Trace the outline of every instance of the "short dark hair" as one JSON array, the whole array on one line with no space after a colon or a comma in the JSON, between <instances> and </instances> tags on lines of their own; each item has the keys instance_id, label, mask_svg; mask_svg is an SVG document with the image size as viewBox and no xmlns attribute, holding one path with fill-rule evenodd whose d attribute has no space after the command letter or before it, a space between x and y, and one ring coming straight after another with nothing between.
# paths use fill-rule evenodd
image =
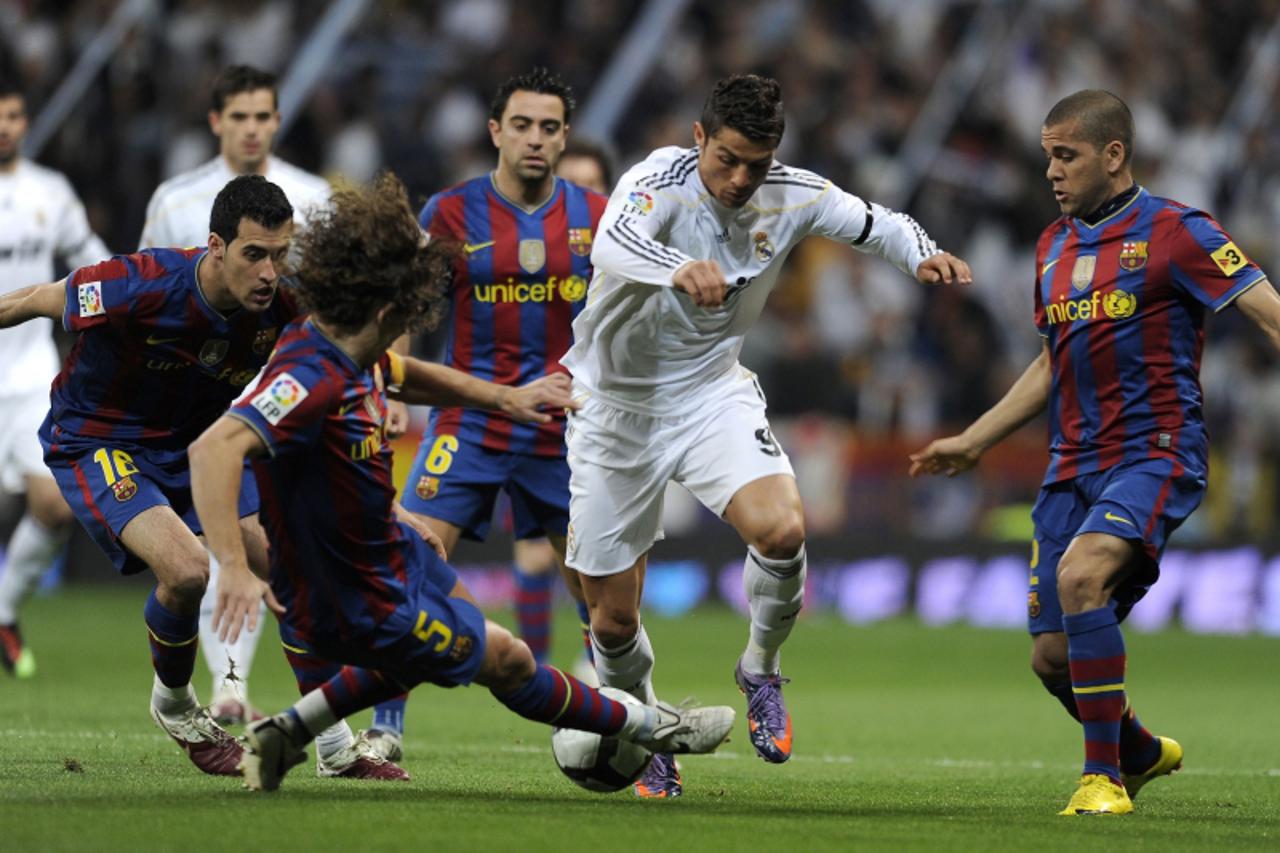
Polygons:
<instances>
[{"instance_id":1,"label":"short dark hair","mask_svg":"<svg viewBox=\"0 0 1280 853\"><path fill-rule=\"evenodd\" d=\"M752 74L732 75L718 81L704 104L700 118L703 131L709 138L724 126L735 130L752 142L774 148L780 144L785 128L785 121L780 84L774 79Z\"/></svg>"},{"instance_id":2,"label":"short dark hair","mask_svg":"<svg viewBox=\"0 0 1280 853\"><path fill-rule=\"evenodd\" d=\"M228 245L237 237L240 222L244 217L268 229L274 229L293 219L293 208L282 189L259 175L237 176L228 182L215 197L210 218L210 232L218 235Z\"/></svg>"},{"instance_id":3,"label":"short dark hair","mask_svg":"<svg viewBox=\"0 0 1280 853\"><path fill-rule=\"evenodd\" d=\"M611 159L604 146L589 140L576 138L571 135L561 155L561 162L566 158L575 157L589 159L595 162L599 168L607 190L613 187L613 172Z\"/></svg>"},{"instance_id":4,"label":"short dark hair","mask_svg":"<svg viewBox=\"0 0 1280 853\"><path fill-rule=\"evenodd\" d=\"M24 88L19 78L14 74L0 71L0 98L16 97L23 98L25 103L25 95Z\"/></svg>"},{"instance_id":5,"label":"short dark hair","mask_svg":"<svg viewBox=\"0 0 1280 853\"><path fill-rule=\"evenodd\" d=\"M517 91L526 91L557 96L562 102L564 109L564 124L569 124L576 102L572 88L557 74L544 67L538 66L528 71L510 78L503 83L494 94L490 106L490 119L500 122L511 95Z\"/></svg>"},{"instance_id":6,"label":"short dark hair","mask_svg":"<svg viewBox=\"0 0 1280 853\"><path fill-rule=\"evenodd\" d=\"M224 69L214 81L211 98L211 107L214 112L222 112L227 101L232 95L266 89L272 91L273 108L278 107L277 76L273 73L246 65L233 65Z\"/></svg>"},{"instance_id":7,"label":"short dark hair","mask_svg":"<svg viewBox=\"0 0 1280 853\"><path fill-rule=\"evenodd\" d=\"M359 330L384 306L389 305L396 314L405 317L409 330L435 326L443 315L451 271L457 251L455 245L435 239L428 242L411 207L403 184L391 173L383 173L370 186L342 188L334 193L329 204L309 216L308 225L297 241L301 257L297 275L297 292L304 306L323 321L346 331Z\"/></svg>"},{"instance_id":8,"label":"short dark hair","mask_svg":"<svg viewBox=\"0 0 1280 853\"><path fill-rule=\"evenodd\" d=\"M1119 97L1108 91L1095 89L1077 91L1057 102L1043 121L1046 128L1074 120L1078 122L1083 138L1099 152L1111 141L1120 141L1125 149L1124 164L1129 164L1133 153L1135 133L1133 117L1128 107Z\"/></svg>"}]
</instances>

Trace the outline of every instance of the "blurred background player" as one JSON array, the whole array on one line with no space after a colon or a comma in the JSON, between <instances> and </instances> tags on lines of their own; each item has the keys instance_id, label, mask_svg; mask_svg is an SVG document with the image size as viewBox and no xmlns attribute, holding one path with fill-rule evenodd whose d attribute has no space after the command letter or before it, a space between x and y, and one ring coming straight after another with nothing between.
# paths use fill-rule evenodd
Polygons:
<instances>
[{"instance_id":1,"label":"blurred background player","mask_svg":"<svg viewBox=\"0 0 1280 853\"><path fill-rule=\"evenodd\" d=\"M430 197L420 215L420 223L432 236L461 246L448 294L451 308L445 364L503 385L517 386L562 370L558 361L572 343L572 322L584 305L592 270L589 257L597 224L607 202L606 197L556 177L555 170L565 145L574 104L573 93L560 78L542 67L507 79L491 100L488 129L499 158L495 170ZM460 537L482 541L488 533L499 489L510 497L515 540L516 611L519 633L540 664L549 657L552 601L558 566L563 570L569 499L563 413L544 424L519 425L501 413L446 407L433 410L402 498L405 508L422 516L452 553ZM579 601L580 619L587 620Z\"/></svg>"},{"instance_id":2,"label":"blurred background player","mask_svg":"<svg viewBox=\"0 0 1280 853\"><path fill-rule=\"evenodd\" d=\"M451 567L424 541L425 525L396 505L385 401L391 393L418 404L474 405L479 396L517 422L548 423L547 409L570 407L570 380L562 373L542 376L518 388L496 386L442 366L405 358L387 350L394 339L439 316L453 245L423 241L400 180L386 174L369 189L340 191L303 238L297 289L310 315L285 331L257 389L208 430L191 448L194 495L213 551L223 564L222 585L239 592L220 599L217 622L234 633L266 596L284 616L285 635L328 658L349 664L285 712L249 726L243 776L249 788L273 790L316 732L375 701L425 682L448 686L482 683L509 709L531 720L632 740L648 748L711 753L728 734L735 714L730 707L656 708L608 697L552 667L536 663L528 647L504 628L485 619ZM271 591L264 590L252 572L234 510L248 457L257 458L264 518L271 544Z\"/></svg>"},{"instance_id":3,"label":"blurred background player","mask_svg":"<svg viewBox=\"0 0 1280 853\"><path fill-rule=\"evenodd\" d=\"M191 682L198 646L198 614L208 577L208 562L191 502L186 447L223 412L262 367L282 328L298 314L291 293L278 287L292 238L293 210L281 190L258 175L233 179L214 199L207 250L152 249L82 267L60 282L31 286L0 297L0 329L39 318L60 318L77 339L51 389L51 406L39 432L45 460L76 517L122 575L151 570L157 582L143 609L155 675L151 696L151 716L202 772L234 775L243 750L199 705ZM265 568L265 542L257 522L241 526L256 565ZM237 519L256 516L258 498L247 471Z\"/></svg>"},{"instance_id":4,"label":"blurred background player","mask_svg":"<svg viewBox=\"0 0 1280 853\"><path fill-rule=\"evenodd\" d=\"M879 255L924 283L970 281L968 265L938 248L915 220L843 192L824 178L774 161L785 127L780 85L767 77L739 75L717 81L693 127L694 148L661 147L625 174L610 199L591 258L596 267L591 302L574 323L575 345L561 362L571 371L581 408L570 415L571 529L567 563L580 574L589 613L599 683L619 687L652 704L654 653L639 613L648 552L662 535L661 515L667 482L680 482L711 511L731 524L748 547L742 580L751 615L748 642L735 667L734 678L747 699L750 740L758 755L775 764L791 758L792 722L783 700L780 652L802 606L806 565L804 516L791 462L772 435L759 382L737 361L745 334L761 313L785 258L797 242L812 233ZM671 756L657 754L635 789L641 797L680 797L683 783Z\"/></svg>"},{"instance_id":5,"label":"blurred background player","mask_svg":"<svg viewBox=\"0 0 1280 853\"><path fill-rule=\"evenodd\" d=\"M603 146L588 140L584 140L570 137L567 142L556 166L556 173L559 177L593 191L607 196L611 192L613 183L611 159Z\"/></svg>"},{"instance_id":6,"label":"blurred background player","mask_svg":"<svg viewBox=\"0 0 1280 853\"><path fill-rule=\"evenodd\" d=\"M295 223L301 226L307 211L324 204L330 195L329 183L270 154L281 117L277 107L277 79L274 74L245 65L233 65L220 72L213 85L208 125L219 142L219 154L202 166L164 181L155 191L147 207L147 219L139 242L140 248L202 246L208 242L210 209L217 193L236 175L260 174L281 188L293 207ZM255 630L243 633L235 646L226 645L211 628L217 577L216 561L211 563L210 591L202 605L200 618L201 648L212 679L211 714L222 725L245 723L256 714L248 699L248 680L262 628L262 620ZM234 679L229 677L234 664Z\"/></svg>"},{"instance_id":7,"label":"blurred background player","mask_svg":"<svg viewBox=\"0 0 1280 853\"><path fill-rule=\"evenodd\" d=\"M972 468L987 450L1048 408L1050 461L1032 517L1035 526L1028 605L1034 673L1083 727L1085 759L1080 785L1061 815L1126 814L1133 810L1131 799L1146 782L1180 768L1183 748L1173 739L1152 736L1133 713L1126 686L1126 652L1120 624L1159 576L1159 562L1168 538L1199 506L1208 480L1208 445L1199 375L1206 309L1216 313L1233 304L1280 350L1280 299L1264 274L1207 213L1151 194L1133 180L1134 121L1127 105L1109 91L1083 90L1058 101L1043 122L1042 141L1049 180L1062 215L1041 233L1036 252L1035 321L1043 340L1042 352L1002 399L961 434L935 441L911 457L911 474L955 474Z\"/></svg>"},{"instance_id":8,"label":"blurred background player","mask_svg":"<svg viewBox=\"0 0 1280 853\"><path fill-rule=\"evenodd\" d=\"M0 665L20 678L35 674L35 657L23 641L18 622L19 610L44 573L55 562L67 538L73 516L43 460L37 432L49 408L49 383L58 372L59 358L52 335L52 319L43 318L18 327L0 330L0 489L26 493L26 510L9 540L0 579ZM111 254L88 224L85 209L64 176L22 157L19 151L29 126L26 100L15 78L0 69L0 294L54 279L54 257L73 268L103 260Z\"/></svg>"}]
</instances>

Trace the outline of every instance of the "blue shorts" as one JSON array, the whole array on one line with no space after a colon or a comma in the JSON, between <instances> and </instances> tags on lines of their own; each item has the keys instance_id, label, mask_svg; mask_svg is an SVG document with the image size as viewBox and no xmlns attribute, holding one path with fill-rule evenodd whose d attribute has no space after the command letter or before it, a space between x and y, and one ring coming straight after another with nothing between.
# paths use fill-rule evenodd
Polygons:
<instances>
[{"instance_id":1,"label":"blue shorts","mask_svg":"<svg viewBox=\"0 0 1280 853\"><path fill-rule=\"evenodd\" d=\"M402 503L405 508L418 514L450 523L460 528L464 537L483 542L489 530L499 489L508 493L512 507L515 539L528 539L545 535L566 536L569 517L569 468L566 459L495 451L448 434L436 434L429 429L423 438L405 487Z\"/></svg>"},{"instance_id":2,"label":"blue shorts","mask_svg":"<svg viewBox=\"0 0 1280 853\"><path fill-rule=\"evenodd\" d=\"M202 531L191 497L189 464L186 451L151 451L131 445L113 446L81 440L64 441L54 427L58 443L51 448L42 435L47 465L77 519L121 574L136 574L149 567L123 547L119 538L126 525L144 511L156 506L169 506L196 535ZM256 479L246 465L241 483L238 514L243 518L257 513L259 500Z\"/></svg>"},{"instance_id":3,"label":"blue shorts","mask_svg":"<svg viewBox=\"0 0 1280 853\"><path fill-rule=\"evenodd\" d=\"M457 573L417 534L406 528L412 547L406 563L408 599L365 636L336 639L336 632L318 636L304 636L289 624L287 614L280 624L281 641L293 652L313 653L330 662L355 666L384 673L408 689L426 681L444 687L471 684L483 663L485 651L485 617L481 611L467 600L448 595L457 583Z\"/></svg>"},{"instance_id":4,"label":"blue shorts","mask_svg":"<svg viewBox=\"0 0 1280 853\"><path fill-rule=\"evenodd\" d=\"M1160 576L1158 563L1169 537L1200 504L1207 484L1202 475L1184 472L1174 475L1175 463L1168 459L1151 459L1119 464L1107 469L1044 486L1032 511L1035 533L1032 555L1028 603L1029 633L1062 632L1062 613L1057 586L1057 565L1070 542L1081 533L1104 533L1134 541L1142 552L1131 574L1114 590L1112 606L1121 621Z\"/></svg>"}]
</instances>

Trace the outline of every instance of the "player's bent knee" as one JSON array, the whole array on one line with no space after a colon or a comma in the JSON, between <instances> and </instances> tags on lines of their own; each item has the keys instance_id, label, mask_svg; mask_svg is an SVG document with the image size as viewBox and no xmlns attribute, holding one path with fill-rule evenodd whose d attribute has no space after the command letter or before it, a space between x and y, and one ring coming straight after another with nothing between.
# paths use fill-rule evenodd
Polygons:
<instances>
[{"instance_id":1,"label":"player's bent knee","mask_svg":"<svg viewBox=\"0 0 1280 853\"><path fill-rule=\"evenodd\" d=\"M1065 563L1058 568L1057 581L1059 599L1067 612L1078 612L1083 609L1100 606L1106 602L1105 584L1107 579L1101 574L1091 571L1082 563Z\"/></svg>"},{"instance_id":2,"label":"player's bent knee","mask_svg":"<svg viewBox=\"0 0 1280 853\"><path fill-rule=\"evenodd\" d=\"M805 532L803 516L800 512L787 511L752 544L761 555L772 560L784 560L796 556L805 543Z\"/></svg>"},{"instance_id":3,"label":"player's bent knee","mask_svg":"<svg viewBox=\"0 0 1280 853\"><path fill-rule=\"evenodd\" d=\"M486 622L486 644L485 657L477 681L499 693L514 691L527 682L536 672L537 666L531 651L525 643L511 634L508 630L491 622Z\"/></svg>"},{"instance_id":4,"label":"player's bent knee","mask_svg":"<svg viewBox=\"0 0 1280 853\"><path fill-rule=\"evenodd\" d=\"M591 611L591 633L604 648L618 648L630 642L638 634L640 623L639 614L635 609L621 608L614 609L596 608Z\"/></svg>"}]
</instances>

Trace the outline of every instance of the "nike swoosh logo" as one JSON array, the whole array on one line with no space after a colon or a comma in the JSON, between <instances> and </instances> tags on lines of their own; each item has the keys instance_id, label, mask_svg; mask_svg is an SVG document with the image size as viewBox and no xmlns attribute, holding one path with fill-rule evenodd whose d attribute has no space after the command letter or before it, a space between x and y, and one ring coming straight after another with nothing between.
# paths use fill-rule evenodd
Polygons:
<instances>
[{"instance_id":1,"label":"nike swoosh logo","mask_svg":"<svg viewBox=\"0 0 1280 853\"><path fill-rule=\"evenodd\" d=\"M1045 273L1055 265L1057 264L1060 259L1056 259L1051 261L1043 266L1041 272L1041 276Z\"/></svg>"},{"instance_id":2,"label":"nike swoosh logo","mask_svg":"<svg viewBox=\"0 0 1280 853\"><path fill-rule=\"evenodd\" d=\"M1135 526L1133 522L1127 519L1114 514L1108 511L1103 515L1106 520L1122 523L1131 526Z\"/></svg>"},{"instance_id":3,"label":"nike swoosh logo","mask_svg":"<svg viewBox=\"0 0 1280 853\"><path fill-rule=\"evenodd\" d=\"M489 242L474 244L468 243L464 243L463 248L464 252L468 255L494 245L496 241L487 241Z\"/></svg>"},{"instance_id":4,"label":"nike swoosh logo","mask_svg":"<svg viewBox=\"0 0 1280 853\"><path fill-rule=\"evenodd\" d=\"M158 345L175 342L181 340L181 336L175 337L166 337L162 338L150 334L146 339L146 345Z\"/></svg>"}]
</instances>

